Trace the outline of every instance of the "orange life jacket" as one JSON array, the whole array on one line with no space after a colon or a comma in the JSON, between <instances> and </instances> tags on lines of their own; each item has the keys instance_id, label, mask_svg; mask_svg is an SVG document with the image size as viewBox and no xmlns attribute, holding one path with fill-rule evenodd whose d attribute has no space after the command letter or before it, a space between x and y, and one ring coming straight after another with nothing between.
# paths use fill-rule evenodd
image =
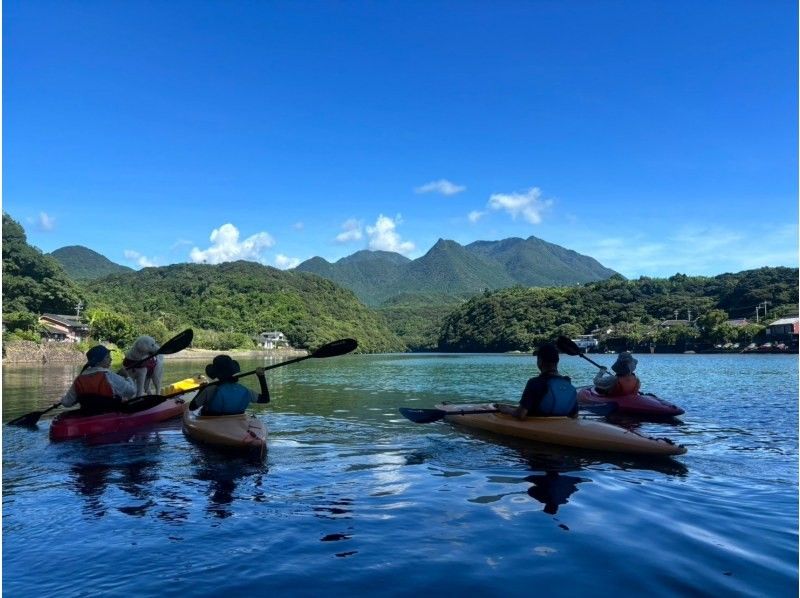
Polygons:
<instances>
[{"instance_id":1,"label":"orange life jacket","mask_svg":"<svg viewBox=\"0 0 800 598\"><path fill-rule=\"evenodd\" d=\"M609 396L624 396L636 394L639 390L641 385L639 379L633 374L628 374L630 375L617 376L617 381L614 387L608 392Z\"/></svg>"},{"instance_id":2,"label":"orange life jacket","mask_svg":"<svg viewBox=\"0 0 800 598\"><path fill-rule=\"evenodd\" d=\"M89 374L78 376L74 382L74 388L79 400L81 396L98 396L110 398L114 398L114 391L106 376L104 371L100 371Z\"/></svg>"}]
</instances>

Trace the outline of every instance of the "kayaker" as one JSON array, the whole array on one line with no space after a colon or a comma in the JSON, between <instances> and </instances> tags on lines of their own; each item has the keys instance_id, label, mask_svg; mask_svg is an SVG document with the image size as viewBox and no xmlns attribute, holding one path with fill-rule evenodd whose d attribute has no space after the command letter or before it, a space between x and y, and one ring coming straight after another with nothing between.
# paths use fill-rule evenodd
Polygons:
<instances>
[{"instance_id":1,"label":"kayaker","mask_svg":"<svg viewBox=\"0 0 800 598\"><path fill-rule=\"evenodd\" d=\"M255 372L260 384L260 394L237 382L235 376L240 370L239 363L227 355L218 355L213 359L212 363L206 366L205 371L209 377L220 381L222 383L202 388L190 403L190 409L194 410L202 406L201 415L234 415L244 413L250 402L268 403L270 398L263 367L257 368Z\"/></svg>"},{"instance_id":2,"label":"kayaker","mask_svg":"<svg viewBox=\"0 0 800 598\"><path fill-rule=\"evenodd\" d=\"M614 372L614 374L609 373L607 368L602 367L594 379L594 385L599 393L609 396L624 396L637 394L641 386L640 381L634 372L638 362L629 351L623 351L618 356L611 368Z\"/></svg>"},{"instance_id":3,"label":"kayaker","mask_svg":"<svg viewBox=\"0 0 800 598\"><path fill-rule=\"evenodd\" d=\"M136 385L125 373L121 374L113 372L109 369L111 365L111 351L103 345L97 345L89 349L86 354L87 360L80 373L61 400L61 406L70 407L78 403L83 411L102 413L112 411L119 406L122 401L136 396Z\"/></svg>"},{"instance_id":4,"label":"kayaker","mask_svg":"<svg viewBox=\"0 0 800 598\"><path fill-rule=\"evenodd\" d=\"M534 354L537 358L537 366L541 373L537 376L529 379L523 392L518 406L497 404L496 406L500 412L515 416L519 419L524 419L528 416L562 416L577 417L578 411L577 392L569 377L561 375L558 371L559 353L557 347L551 343L545 343Z\"/></svg>"}]
</instances>

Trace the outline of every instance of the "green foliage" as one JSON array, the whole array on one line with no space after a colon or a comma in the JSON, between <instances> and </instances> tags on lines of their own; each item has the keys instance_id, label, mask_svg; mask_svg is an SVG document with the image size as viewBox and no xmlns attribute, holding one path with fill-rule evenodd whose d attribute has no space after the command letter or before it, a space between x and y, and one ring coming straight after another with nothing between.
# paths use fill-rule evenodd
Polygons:
<instances>
[{"instance_id":1,"label":"green foliage","mask_svg":"<svg viewBox=\"0 0 800 598\"><path fill-rule=\"evenodd\" d=\"M67 276L58 262L27 243L26 235L22 227L4 212L2 230L3 312L30 312L38 315L44 313L74 313L75 307L82 298L80 290Z\"/></svg>"},{"instance_id":2,"label":"green foliage","mask_svg":"<svg viewBox=\"0 0 800 598\"><path fill-rule=\"evenodd\" d=\"M235 349L255 349L255 344L252 338L245 334L234 332L219 332L211 330L195 329L192 346L198 348L208 349L222 351L227 351Z\"/></svg>"},{"instance_id":3,"label":"green foliage","mask_svg":"<svg viewBox=\"0 0 800 598\"><path fill-rule=\"evenodd\" d=\"M194 347L207 343L209 348L253 346L252 338L262 332L276 330L284 332L292 346L313 349L333 340L349 337L358 339L360 350L366 352L404 351L405 346L378 315L358 302L351 292L315 275L295 272L286 272L251 262L238 261L217 265L181 264L159 268L148 268L137 272L113 275L85 283L87 299L96 309L124 312L129 315L135 330L139 331L159 320L169 332L168 337L187 327L195 328ZM207 335L200 331L237 334L233 336Z\"/></svg>"},{"instance_id":4,"label":"green foliage","mask_svg":"<svg viewBox=\"0 0 800 598\"><path fill-rule=\"evenodd\" d=\"M89 321L90 336L99 341L109 341L117 345L126 346L130 345L138 336L137 329L131 317L127 315L118 313L110 310L96 309L92 309L86 313Z\"/></svg>"},{"instance_id":5,"label":"green foliage","mask_svg":"<svg viewBox=\"0 0 800 598\"><path fill-rule=\"evenodd\" d=\"M33 313L25 311L2 313L2 320L6 331L10 333L21 331L28 331L40 333L40 326L38 322L38 317Z\"/></svg>"},{"instance_id":6,"label":"green foliage","mask_svg":"<svg viewBox=\"0 0 800 598\"><path fill-rule=\"evenodd\" d=\"M618 350L654 345L678 350L701 348L720 342L750 342L763 332L764 326L749 325L739 329L728 325L727 320L755 310L755 301L764 301L765 294L759 285L768 287L773 313L797 313L798 270L787 268L763 268L756 270L708 278L678 275L665 279L641 278L635 281L628 281L618 276L579 287L508 289L485 293L459 306L444 319L437 345L442 351L492 351L529 350L532 346L561 334L572 336L598 329L613 331L604 339L608 349ZM676 310L681 315L692 313L696 318L695 325L661 327L662 320L674 319Z\"/></svg>"},{"instance_id":7,"label":"green foliage","mask_svg":"<svg viewBox=\"0 0 800 598\"><path fill-rule=\"evenodd\" d=\"M132 268L114 263L101 254L82 246L67 246L53 251L50 255L60 263L68 276L74 280L87 280L100 278L109 274L132 271Z\"/></svg>"}]
</instances>

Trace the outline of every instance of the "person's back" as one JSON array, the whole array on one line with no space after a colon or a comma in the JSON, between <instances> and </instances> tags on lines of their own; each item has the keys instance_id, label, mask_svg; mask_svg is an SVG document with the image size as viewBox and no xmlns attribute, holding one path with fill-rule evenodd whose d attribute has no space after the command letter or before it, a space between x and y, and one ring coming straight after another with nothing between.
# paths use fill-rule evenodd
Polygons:
<instances>
[{"instance_id":1,"label":"person's back","mask_svg":"<svg viewBox=\"0 0 800 598\"><path fill-rule=\"evenodd\" d=\"M541 373L537 376L529 379L522 394L519 404L516 408L505 405L498 405L498 410L503 413L509 414L521 419L530 416L542 417L547 416L565 416L576 417L578 411L577 392L569 377L561 375L558 371L557 366L559 359L557 347L549 343L540 347L536 353L537 359L537 366Z\"/></svg>"},{"instance_id":2,"label":"person's back","mask_svg":"<svg viewBox=\"0 0 800 598\"><path fill-rule=\"evenodd\" d=\"M232 415L244 413L249 404L252 400L253 391L242 385L236 382L226 382L216 386L212 386L201 391L206 394L202 415Z\"/></svg>"}]
</instances>

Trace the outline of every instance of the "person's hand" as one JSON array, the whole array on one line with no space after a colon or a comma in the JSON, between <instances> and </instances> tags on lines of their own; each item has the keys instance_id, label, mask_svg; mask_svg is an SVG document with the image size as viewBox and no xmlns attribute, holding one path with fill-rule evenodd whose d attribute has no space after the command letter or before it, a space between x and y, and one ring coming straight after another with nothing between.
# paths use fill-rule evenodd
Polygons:
<instances>
[{"instance_id":1,"label":"person's hand","mask_svg":"<svg viewBox=\"0 0 800 598\"><path fill-rule=\"evenodd\" d=\"M255 371L256 375L259 376L263 376L265 371L265 369L262 365L262 367L257 367Z\"/></svg>"}]
</instances>

